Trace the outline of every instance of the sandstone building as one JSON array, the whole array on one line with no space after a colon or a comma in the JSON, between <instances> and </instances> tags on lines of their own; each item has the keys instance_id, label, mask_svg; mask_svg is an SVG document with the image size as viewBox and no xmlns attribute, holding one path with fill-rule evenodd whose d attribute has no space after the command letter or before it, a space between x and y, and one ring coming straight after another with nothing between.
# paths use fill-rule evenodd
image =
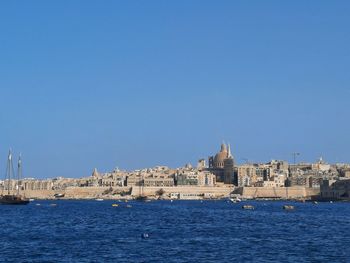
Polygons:
<instances>
[{"instance_id":1,"label":"sandstone building","mask_svg":"<svg viewBox=\"0 0 350 263\"><path fill-rule=\"evenodd\" d=\"M228 146L223 143L221 146L221 150L214 156L210 156L209 159L209 166L207 170L214 174L215 174L217 183L218 182L222 182L226 184L233 184L234 182L234 159L231 153L230 145L228 145Z\"/></svg>"}]
</instances>

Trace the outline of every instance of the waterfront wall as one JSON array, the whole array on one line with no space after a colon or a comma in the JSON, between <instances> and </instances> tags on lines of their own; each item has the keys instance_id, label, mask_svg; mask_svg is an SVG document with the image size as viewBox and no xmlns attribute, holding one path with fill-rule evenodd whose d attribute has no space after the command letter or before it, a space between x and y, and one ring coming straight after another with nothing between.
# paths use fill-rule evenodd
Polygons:
<instances>
[{"instance_id":1,"label":"waterfront wall","mask_svg":"<svg viewBox=\"0 0 350 263\"><path fill-rule=\"evenodd\" d=\"M136 186L131 188L129 187L113 187L113 192L106 194L111 187L69 187L64 190L54 191L56 190L26 190L22 192L27 198L42 199L55 199L55 194L65 194L64 199L90 199L101 198L110 199L131 198L136 197L140 195L140 187ZM211 187L189 186L180 186L176 187L143 187L142 193L147 196L156 196L157 190L164 189L164 198L168 197L172 194L201 194L199 195L209 194L214 197L228 197L230 193L234 189L231 187ZM122 192L128 192L132 194L122 197L118 194L112 194L115 193L119 193Z\"/></svg>"},{"instance_id":2,"label":"waterfront wall","mask_svg":"<svg viewBox=\"0 0 350 263\"><path fill-rule=\"evenodd\" d=\"M112 193L106 194L110 187L68 187L64 190L26 190L22 192L27 198L42 199L54 199L56 194L64 194L64 199L92 199L102 197L112 199L115 197L120 197L120 195L113 195ZM127 187L113 187L113 192L129 192L131 188Z\"/></svg>"},{"instance_id":3,"label":"waterfront wall","mask_svg":"<svg viewBox=\"0 0 350 263\"><path fill-rule=\"evenodd\" d=\"M294 187L241 187L235 189L234 193L239 194L247 198L281 198L285 199L294 198L309 198L320 195L320 188L311 188L299 186Z\"/></svg>"},{"instance_id":4,"label":"waterfront wall","mask_svg":"<svg viewBox=\"0 0 350 263\"><path fill-rule=\"evenodd\" d=\"M235 188L226 186L218 187L183 186L178 186L176 187L144 187L142 193L146 196L156 196L158 190L163 189L164 193L163 197L166 198L173 194L185 194L206 195L215 198L228 197L231 192L241 195L246 198L280 198L287 199L292 198L310 198L319 195L320 191L318 188L297 187L243 187ZM115 199L120 199L121 197L120 192L131 193L131 195L124 196L123 198L130 198L140 196L140 188L137 186L132 188L128 187L113 187L113 192L107 193L110 187L69 187L64 190L57 191L53 190L27 190L23 192L26 197L37 199L55 199L54 195L58 193L65 194L64 199L92 199L96 198Z\"/></svg>"},{"instance_id":5,"label":"waterfront wall","mask_svg":"<svg viewBox=\"0 0 350 263\"><path fill-rule=\"evenodd\" d=\"M232 192L233 188L224 186L225 187L216 187L194 186L178 186L176 187L144 187L142 191L144 195L149 196L154 196L158 190L163 189L164 191L164 196L168 196L171 194L202 194L200 195L208 194L212 194L213 197L228 197L231 192ZM140 195L140 188L138 187L133 187L131 193L131 195L135 197Z\"/></svg>"}]
</instances>

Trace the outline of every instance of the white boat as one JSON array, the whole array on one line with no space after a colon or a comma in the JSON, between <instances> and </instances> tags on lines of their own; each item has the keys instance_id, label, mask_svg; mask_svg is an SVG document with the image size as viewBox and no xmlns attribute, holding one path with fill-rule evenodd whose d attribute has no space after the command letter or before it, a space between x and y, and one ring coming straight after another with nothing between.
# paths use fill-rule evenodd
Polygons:
<instances>
[{"instance_id":1,"label":"white boat","mask_svg":"<svg viewBox=\"0 0 350 263\"><path fill-rule=\"evenodd\" d=\"M98 201L104 201L104 199L100 198L98 198L94 200Z\"/></svg>"},{"instance_id":2,"label":"white boat","mask_svg":"<svg viewBox=\"0 0 350 263\"><path fill-rule=\"evenodd\" d=\"M35 201L35 199L29 199L30 203L31 202Z\"/></svg>"},{"instance_id":3,"label":"white boat","mask_svg":"<svg viewBox=\"0 0 350 263\"><path fill-rule=\"evenodd\" d=\"M232 198L230 198L230 201L233 203L238 203L242 201L240 198L236 197Z\"/></svg>"}]
</instances>

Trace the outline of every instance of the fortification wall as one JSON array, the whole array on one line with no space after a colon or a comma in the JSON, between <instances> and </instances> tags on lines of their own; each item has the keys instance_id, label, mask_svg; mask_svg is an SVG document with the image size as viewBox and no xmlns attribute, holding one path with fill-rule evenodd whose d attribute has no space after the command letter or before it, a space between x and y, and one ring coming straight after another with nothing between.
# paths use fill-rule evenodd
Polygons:
<instances>
[{"instance_id":1,"label":"fortification wall","mask_svg":"<svg viewBox=\"0 0 350 263\"><path fill-rule=\"evenodd\" d=\"M176 187L143 187L143 194L147 196L155 196L158 190L163 189L164 191L164 197L168 196L172 193L185 194L210 194L218 198L223 197L228 197L232 191L245 197L250 198L282 198L286 199L291 198L307 198L319 195L320 191L316 188L296 187L245 187L237 188L233 191L233 188L228 186L214 187L186 186L180 186ZM55 199L54 195L57 193L65 194L65 199L92 199L100 197L107 199L116 199L120 198L120 195L106 194L106 190L110 187L69 187L64 190L59 191L49 190L28 190L24 191L24 195L29 198L40 199ZM125 191L126 192L130 191L130 187L113 187L113 193ZM140 187L132 187L130 195L134 197L140 195Z\"/></svg>"},{"instance_id":2,"label":"fortification wall","mask_svg":"<svg viewBox=\"0 0 350 263\"><path fill-rule=\"evenodd\" d=\"M229 195L233 189L232 187L211 187L191 186L179 186L175 187L144 187L143 190L143 194L147 196L151 196L156 195L157 190L163 189L164 191L164 195L168 195L172 193L185 194L203 194L207 193L212 194L216 197L230 196ZM138 187L133 187L132 190L131 194L132 196L136 196L140 195L140 188Z\"/></svg>"},{"instance_id":3,"label":"fortification wall","mask_svg":"<svg viewBox=\"0 0 350 263\"><path fill-rule=\"evenodd\" d=\"M111 189L108 187L69 187L64 190L26 190L22 192L27 198L42 199L54 199L55 197L54 195L58 193L60 194L64 194L64 199L92 199L100 197L110 198L113 199L113 195L109 194L104 194L107 190ZM128 187L112 187L113 191L128 191L131 189ZM120 196L116 196L116 198L118 197Z\"/></svg>"},{"instance_id":4,"label":"fortification wall","mask_svg":"<svg viewBox=\"0 0 350 263\"><path fill-rule=\"evenodd\" d=\"M245 197L256 198L282 198L286 199L291 198L307 198L318 195L320 192L320 190L316 188L312 188L302 187L294 186L296 187L246 187L238 188L233 192L240 194Z\"/></svg>"}]
</instances>

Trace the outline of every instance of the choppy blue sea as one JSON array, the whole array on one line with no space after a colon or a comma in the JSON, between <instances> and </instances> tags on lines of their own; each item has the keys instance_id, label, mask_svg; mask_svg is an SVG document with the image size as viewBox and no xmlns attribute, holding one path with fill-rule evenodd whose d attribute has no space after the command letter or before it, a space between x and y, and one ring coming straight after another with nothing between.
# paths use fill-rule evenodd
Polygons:
<instances>
[{"instance_id":1,"label":"choppy blue sea","mask_svg":"<svg viewBox=\"0 0 350 263\"><path fill-rule=\"evenodd\" d=\"M311 203L272 202L245 202L255 206L255 210L241 210L243 203L233 204L226 201L165 201L120 203L119 207L112 207L113 201L59 201L35 201L26 206L0 206L1 231L0 236L0 262L7 262L350 262L350 203L320 203L316 205ZM296 211L287 212L282 209L283 204L292 204L296 206ZM148 238L141 238L144 233L148 233Z\"/></svg>"}]
</instances>

